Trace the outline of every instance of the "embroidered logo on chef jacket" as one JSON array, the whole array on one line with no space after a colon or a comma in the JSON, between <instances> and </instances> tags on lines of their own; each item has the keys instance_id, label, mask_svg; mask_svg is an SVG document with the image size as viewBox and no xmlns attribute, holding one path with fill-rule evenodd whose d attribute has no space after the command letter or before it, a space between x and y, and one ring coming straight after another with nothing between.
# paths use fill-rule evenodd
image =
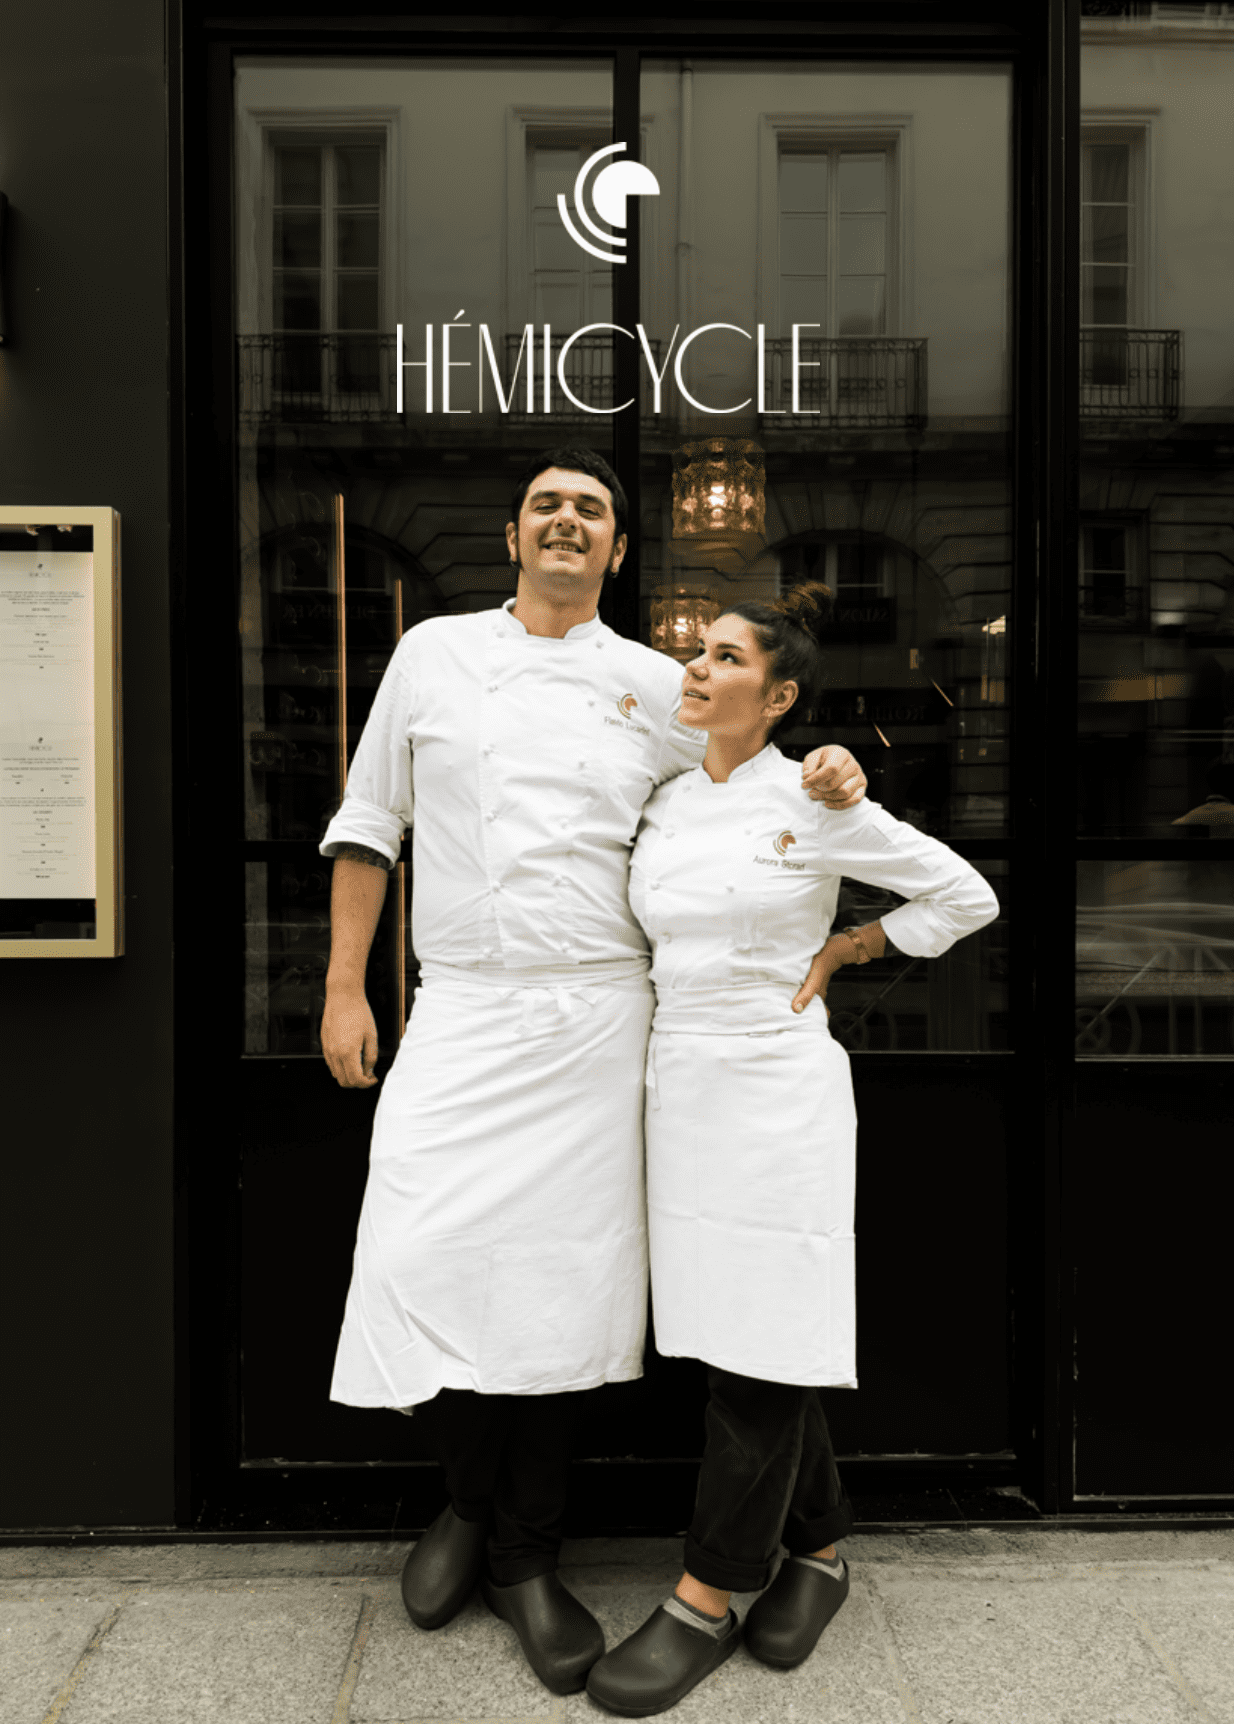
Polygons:
<instances>
[{"instance_id":1,"label":"embroidered logo on chef jacket","mask_svg":"<svg viewBox=\"0 0 1234 1724\"><path fill-rule=\"evenodd\" d=\"M628 692L618 698L616 704L620 719L616 719L606 716L605 723L609 725L620 726L633 733L644 736L650 734L648 727L637 722L634 716L640 703L634 694Z\"/></svg>"},{"instance_id":2,"label":"embroidered logo on chef jacket","mask_svg":"<svg viewBox=\"0 0 1234 1724\"><path fill-rule=\"evenodd\" d=\"M796 845L798 841L791 830L783 829L771 841L771 847L776 853L775 858L756 854L753 859L758 864L794 871L805 871L805 863L791 860L788 856L789 848Z\"/></svg>"}]
</instances>

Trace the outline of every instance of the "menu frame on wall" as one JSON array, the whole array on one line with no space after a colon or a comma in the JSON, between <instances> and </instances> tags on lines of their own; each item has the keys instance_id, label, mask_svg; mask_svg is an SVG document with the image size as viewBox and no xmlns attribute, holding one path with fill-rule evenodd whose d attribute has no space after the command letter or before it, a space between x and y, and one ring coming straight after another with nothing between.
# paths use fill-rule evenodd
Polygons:
<instances>
[{"instance_id":1,"label":"menu frame on wall","mask_svg":"<svg viewBox=\"0 0 1234 1724\"><path fill-rule=\"evenodd\" d=\"M88 779L61 811L68 826L68 846L92 840L93 854L86 865L93 867L94 934L78 935L0 937L0 958L112 958L124 955L120 583L120 514L110 506L43 505L0 504L0 532L24 527L38 532L90 526L93 538L89 588L79 596L89 600L86 649L79 662L91 679L83 701L80 674L62 678L63 699L74 706L71 718L66 707L64 723L81 727L83 710L91 713L92 739L81 753ZM12 840L18 800L5 788L0 800L0 845ZM30 641L26 641L20 614L12 620L10 647L34 649L35 624L24 618ZM85 808L92 814L81 831L74 831L73 816ZM48 669L52 668L57 645L52 632ZM19 689L19 679L8 682L11 691ZM83 899L89 895L79 891L67 895ZM16 716L18 695L12 702Z\"/></svg>"}]
</instances>

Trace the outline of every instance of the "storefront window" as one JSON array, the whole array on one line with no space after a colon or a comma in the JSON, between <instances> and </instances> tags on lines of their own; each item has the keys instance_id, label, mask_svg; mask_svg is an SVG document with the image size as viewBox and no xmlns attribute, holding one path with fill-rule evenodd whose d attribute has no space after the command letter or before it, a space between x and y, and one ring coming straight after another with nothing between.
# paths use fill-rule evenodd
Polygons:
<instances>
[{"instance_id":1,"label":"storefront window","mask_svg":"<svg viewBox=\"0 0 1234 1724\"><path fill-rule=\"evenodd\" d=\"M1234 1057L1234 928L1228 864L1172 857L1179 844L1234 838L1234 323L1224 285L1234 268L1234 237L1222 167L1234 140L1231 82L1234 24L1228 8L1163 4L1085 7L1082 28L1083 165L1082 170L1079 645L1079 833L1099 851L1079 872L1076 1049L1078 1058Z\"/></svg>"},{"instance_id":2,"label":"storefront window","mask_svg":"<svg viewBox=\"0 0 1234 1724\"><path fill-rule=\"evenodd\" d=\"M1234 234L1224 205L1223 169L1232 144L1231 72L1234 25L1227 8L1161 5L1086 8L1082 24L1081 436L1082 440L1079 608L1080 795L1077 824L1082 835L1158 839L1234 832L1234 326L1225 285L1234 269Z\"/></svg>"},{"instance_id":3,"label":"storefront window","mask_svg":"<svg viewBox=\"0 0 1234 1724\"><path fill-rule=\"evenodd\" d=\"M823 579L835 595L824 698L781 743L794 756L836 740L859 756L875 796L899 817L960 846L974 840L1007 908L1008 861L989 849L1011 839L1008 634L1011 588L1010 74L1003 66L645 61L639 139L614 139L612 62L505 60L239 63L236 80L241 554L247 962L244 1049L250 1056L315 1052L328 946L328 884L316 852L386 663L401 633L430 615L490 608L515 591L502 537L514 478L534 451L580 441L613 455L617 425L637 427L620 460L637 507L638 626L676 640L673 609L774 596L801 579ZM853 1048L983 1050L1008 1046L1003 921L941 963L836 980L837 1029ZM400 864L369 982L387 1053L396 1046L416 976L405 924L411 883ZM638 223L636 294L621 274ZM1114 603L1103 564L1099 603Z\"/></svg>"}]
</instances>

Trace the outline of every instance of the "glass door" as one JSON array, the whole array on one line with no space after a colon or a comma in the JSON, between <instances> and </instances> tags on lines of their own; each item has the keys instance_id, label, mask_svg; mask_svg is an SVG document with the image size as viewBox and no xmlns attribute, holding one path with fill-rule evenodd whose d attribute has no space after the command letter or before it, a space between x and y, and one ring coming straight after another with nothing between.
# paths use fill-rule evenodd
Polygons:
<instances>
[{"instance_id":1,"label":"glass door","mask_svg":"<svg viewBox=\"0 0 1234 1724\"><path fill-rule=\"evenodd\" d=\"M835 598L824 698L784 743L798 755L830 739L852 748L888 809L970 856L999 893L1001 919L932 965L894 956L836 979L833 1027L854 1056L862 1131L860 1391L832 1396L838 1445L849 1455L1009 1456L1006 1132L1015 1055L1008 1005L1013 809L1011 623L1016 580L1012 467L1012 71L1004 64L645 58L637 87L609 59L241 60L235 82L241 845L245 921L237 1371L242 1465L311 1495L321 1467L401 1469L422 1461L412 1421L331 1405L327 1395L366 1168L373 1099L334 1087L317 1041L328 944L329 868L316 853L381 675L400 634L428 617L498 606L515 592L503 539L513 481L534 452L583 441L615 460L631 498L641 638L678 654L696 604L773 596L802 578L824 579ZM584 1454L671 1460L688 1490L701 1437L702 1371L648 1354L646 1381L598 1391L583 1434ZM368 973L386 1063L396 1050L417 974L406 924L413 881L399 864ZM893 901L849 882L840 915L866 920Z\"/></svg>"}]
</instances>

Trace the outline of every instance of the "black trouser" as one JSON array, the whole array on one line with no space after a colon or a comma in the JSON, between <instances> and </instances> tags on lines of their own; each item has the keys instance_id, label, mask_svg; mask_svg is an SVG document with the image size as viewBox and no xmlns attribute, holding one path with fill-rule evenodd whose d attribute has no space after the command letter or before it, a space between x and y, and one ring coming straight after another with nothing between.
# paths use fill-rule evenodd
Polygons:
<instances>
[{"instance_id":1,"label":"black trouser","mask_svg":"<svg viewBox=\"0 0 1234 1724\"><path fill-rule=\"evenodd\" d=\"M490 1522L487 1557L490 1576L497 1585L508 1586L555 1570L562 1540L574 1428L580 1399L579 1391L540 1395L480 1394L472 1391L443 1389L432 1401L418 1405L414 1414L444 1470L454 1509L462 1520Z\"/></svg>"},{"instance_id":2,"label":"black trouser","mask_svg":"<svg viewBox=\"0 0 1234 1724\"><path fill-rule=\"evenodd\" d=\"M751 1379L709 1365L710 1400L706 1414L706 1439L694 1514L685 1542L685 1568L696 1580L725 1591L759 1591L769 1583L781 1540L792 1555L811 1554L851 1531L851 1508L840 1482L818 1389Z\"/></svg>"}]
</instances>

